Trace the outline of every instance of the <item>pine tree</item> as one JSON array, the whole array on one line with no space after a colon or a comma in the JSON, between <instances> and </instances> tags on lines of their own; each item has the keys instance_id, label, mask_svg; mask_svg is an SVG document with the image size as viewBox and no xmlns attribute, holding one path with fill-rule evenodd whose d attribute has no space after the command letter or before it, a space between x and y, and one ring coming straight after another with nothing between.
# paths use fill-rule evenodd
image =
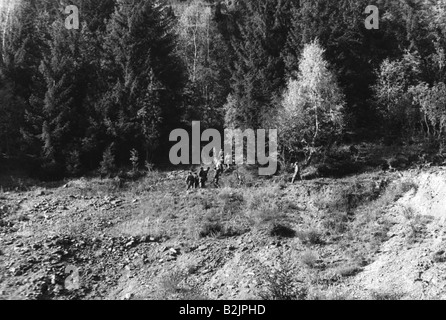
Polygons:
<instances>
[{"instance_id":1,"label":"pine tree","mask_svg":"<svg viewBox=\"0 0 446 320\"><path fill-rule=\"evenodd\" d=\"M42 103L42 115L43 119L42 132L43 147L42 154L45 161L55 162L64 165L70 152L80 148L78 139L83 136L82 124L83 111L82 107L85 96L85 91L83 87L83 80L82 75L86 73L82 71L82 58L79 50L81 41L79 33L66 30L62 22L55 21L52 26L51 39L49 45L50 51L50 55L44 57L40 66L40 70L45 80L46 90Z\"/></svg>"},{"instance_id":2,"label":"pine tree","mask_svg":"<svg viewBox=\"0 0 446 320\"><path fill-rule=\"evenodd\" d=\"M171 10L155 1L148 1L138 0L130 4L123 1L118 1L118 7L108 25L105 45L105 49L108 56L105 60L109 79L108 85L110 89L99 106L110 140L115 142L119 162L129 161L127 156L132 147L142 146L146 157L158 148L158 141L161 136L166 136L169 129L177 125L180 117L179 103L178 99L184 82L183 72L179 58L176 54L175 47L176 39L173 30L174 19Z\"/></svg>"},{"instance_id":3,"label":"pine tree","mask_svg":"<svg viewBox=\"0 0 446 320\"><path fill-rule=\"evenodd\" d=\"M289 21L289 16L288 12L290 5L289 1L269 1L263 0L254 3L248 2L241 2L239 9L244 18L237 25L237 31L231 40L233 49L235 53L235 60L232 71L231 87L232 91L231 96L233 104L226 106L227 112L227 127L260 128L267 124L269 120L276 111L275 98L284 86L284 65L281 52L286 41Z\"/></svg>"},{"instance_id":4,"label":"pine tree","mask_svg":"<svg viewBox=\"0 0 446 320\"><path fill-rule=\"evenodd\" d=\"M0 88L1 92L0 107L3 134L0 137L0 147L6 148L11 155L18 155L25 151L31 153L32 149L26 148L25 144L22 140L21 128L25 126L25 116L28 108L28 101L32 93L35 89L34 82L39 76L38 69L42 55L43 38L45 34L42 30L42 18L40 14L35 11L37 3L33 2L18 2L7 18L2 15L6 13L1 11L3 22L1 26L0 47Z\"/></svg>"}]
</instances>

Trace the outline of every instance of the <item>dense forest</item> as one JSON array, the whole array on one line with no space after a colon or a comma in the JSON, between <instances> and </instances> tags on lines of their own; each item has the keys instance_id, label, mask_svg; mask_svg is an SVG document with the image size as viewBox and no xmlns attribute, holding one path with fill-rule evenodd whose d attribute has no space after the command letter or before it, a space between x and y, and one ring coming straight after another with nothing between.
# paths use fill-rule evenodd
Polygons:
<instances>
[{"instance_id":1,"label":"dense forest","mask_svg":"<svg viewBox=\"0 0 446 320\"><path fill-rule=\"evenodd\" d=\"M59 177L82 174L99 169L104 173L111 172L137 158L141 166L168 162L170 132L177 128L189 129L192 121L201 121L202 128L278 129L281 160L290 161L303 156L307 163L336 143L368 140L382 143L423 139L434 145L441 154L446 143L446 0L339 0L175 1L133 0L73 0L68 3L44 0L1 1L0 14L0 157L26 160L46 176ZM70 3L79 7L80 29L66 29L64 7ZM379 29L365 28L365 7L375 4L379 9Z\"/></svg>"}]
</instances>

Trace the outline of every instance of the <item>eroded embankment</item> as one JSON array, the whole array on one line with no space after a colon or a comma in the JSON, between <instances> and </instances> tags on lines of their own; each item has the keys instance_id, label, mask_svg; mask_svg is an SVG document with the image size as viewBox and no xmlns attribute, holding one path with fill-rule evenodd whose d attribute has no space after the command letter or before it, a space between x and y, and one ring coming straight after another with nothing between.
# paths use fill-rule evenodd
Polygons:
<instances>
[{"instance_id":1,"label":"eroded embankment","mask_svg":"<svg viewBox=\"0 0 446 320\"><path fill-rule=\"evenodd\" d=\"M446 171L442 169L433 169L428 172L409 171L404 173L401 181L409 182L414 186L389 209L387 215L394 223L389 233L390 239L382 247L376 261L365 268L352 282L359 296L363 296L371 293L383 298L391 297L411 299L446 299L446 230L445 226L446 218Z\"/></svg>"}]
</instances>

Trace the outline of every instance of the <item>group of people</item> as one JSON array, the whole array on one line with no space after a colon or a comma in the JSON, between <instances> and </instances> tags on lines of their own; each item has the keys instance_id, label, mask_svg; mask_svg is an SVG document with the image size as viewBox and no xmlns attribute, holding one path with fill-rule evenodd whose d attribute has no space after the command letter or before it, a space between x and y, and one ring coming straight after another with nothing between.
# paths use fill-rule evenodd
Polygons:
<instances>
[{"instance_id":1,"label":"group of people","mask_svg":"<svg viewBox=\"0 0 446 320\"><path fill-rule=\"evenodd\" d=\"M203 167L201 167L198 173L191 170L186 178L187 190L188 190L192 188L198 189L196 188L205 188L206 186L207 179L210 168L207 168L205 171Z\"/></svg>"},{"instance_id":2,"label":"group of people","mask_svg":"<svg viewBox=\"0 0 446 320\"><path fill-rule=\"evenodd\" d=\"M208 175L210 171L209 167L205 170L202 166L198 172L190 170L186 178L186 182L187 190L192 189L202 188L206 188L206 184L208 180ZM227 154L225 158L223 151L219 152L218 157L214 149L214 155L215 155L214 159L215 173L212 183L217 187L219 187L219 180L225 169L224 163L226 162L226 166L229 168L231 160L231 155Z\"/></svg>"},{"instance_id":3,"label":"group of people","mask_svg":"<svg viewBox=\"0 0 446 320\"><path fill-rule=\"evenodd\" d=\"M210 171L210 167L205 170L202 166L198 172L198 173L194 171L189 171L189 172L186 178L186 182L187 190L201 188L201 189L206 188L206 184L208 180L208 175ZM215 174L213 179L212 182L216 187L219 187L219 181L220 177L224 171L223 165L221 164L220 164L216 166L215 170Z\"/></svg>"},{"instance_id":4,"label":"group of people","mask_svg":"<svg viewBox=\"0 0 446 320\"><path fill-rule=\"evenodd\" d=\"M190 170L186 178L186 182L187 190L192 189L202 188L206 188L206 184L208 180L208 175L210 171L209 167L205 170L202 166L198 172ZM214 177L212 181L215 186L219 188L219 180L224 171L224 162L223 155L219 156L219 157L215 162L215 173ZM297 181L301 181L302 179L301 172L301 168L298 162L293 163L294 173L291 181L293 184Z\"/></svg>"}]
</instances>

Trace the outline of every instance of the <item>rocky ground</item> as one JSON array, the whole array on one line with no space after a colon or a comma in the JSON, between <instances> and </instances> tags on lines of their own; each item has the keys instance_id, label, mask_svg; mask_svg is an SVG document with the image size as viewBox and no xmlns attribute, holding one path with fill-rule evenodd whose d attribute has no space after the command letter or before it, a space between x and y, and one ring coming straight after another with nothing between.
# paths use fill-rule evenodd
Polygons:
<instances>
[{"instance_id":1,"label":"rocky ground","mask_svg":"<svg viewBox=\"0 0 446 320\"><path fill-rule=\"evenodd\" d=\"M315 299L446 299L446 169L439 167L398 172L375 172L339 179L317 179L291 184L283 178L238 186L184 191L184 172L151 175L139 181L129 182L122 186L114 180L82 179L67 181L60 185L43 185L23 191L4 191L0 193L0 299L253 299L285 297Z\"/></svg>"}]
</instances>

